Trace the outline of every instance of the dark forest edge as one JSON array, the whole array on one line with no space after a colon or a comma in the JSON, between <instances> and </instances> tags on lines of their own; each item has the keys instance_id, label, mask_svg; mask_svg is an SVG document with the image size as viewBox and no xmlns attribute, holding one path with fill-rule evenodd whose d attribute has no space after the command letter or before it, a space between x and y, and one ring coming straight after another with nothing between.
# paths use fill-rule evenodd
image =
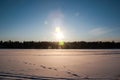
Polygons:
<instances>
[{"instance_id":1,"label":"dark forest edge","mask_svg":"<svg viewBox=\"0 0 120 80\"><path fill-rule=\"evenodd\" d=\"M100 41L92 42L79 41L73 42L65 42L61 45L60 46L59 42L55 42L43 41L39 42L41 41L37 42L33 41L24 41L22 42L18 41L14 41L8 40L10 41L0 41L0 49L60 49L58 48L65 49L120 49L120 42L113 42L115 41L109 42L110 41L104 42Z\"/></svg>"}]
</instances>

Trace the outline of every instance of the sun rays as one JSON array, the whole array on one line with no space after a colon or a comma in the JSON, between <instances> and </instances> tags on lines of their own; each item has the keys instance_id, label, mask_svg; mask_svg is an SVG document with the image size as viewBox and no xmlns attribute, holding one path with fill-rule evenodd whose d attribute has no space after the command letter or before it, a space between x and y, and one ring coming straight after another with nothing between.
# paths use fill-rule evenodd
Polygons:
<instances>
[{"instance_id":1,"label":"sun rays","mask_svg":"<svg viewBox=\"0 0 120 80\"><path fill-rule=\"evenodd\" d=\"M64 35L60 27L56 27L55 30L55 35L56 39L59 43L59 45L63 46L64 44L64 40L63 42L64 36Z\"/></svg>"},{"instance_id":2,"label":"sun rays","mask_svg":"<svg viewBox=\"0 0 120 80\"><path fill-rule=\"evenodd\" d=\"M63 33L60 27L56 27L55 32L55 36L58 42L59 41L63 41L64 37Z\"/></svg>"}]
</instances>

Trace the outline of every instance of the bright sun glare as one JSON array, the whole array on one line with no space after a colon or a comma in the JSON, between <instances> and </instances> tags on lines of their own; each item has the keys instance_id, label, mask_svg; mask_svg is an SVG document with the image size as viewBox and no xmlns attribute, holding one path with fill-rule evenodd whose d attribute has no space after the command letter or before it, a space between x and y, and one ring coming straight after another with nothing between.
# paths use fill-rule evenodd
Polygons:
<instances>
[{"instance_id":1,"label":"bright sun glare","mask_svg":"<svg viewBox=\"0 0 120 80\"><path fill-rule=\"evenodd\" d=\"M61 27L56 27L55 32L56 39L59 41L62 41L64 37L63 33L60 28Z\"/></svg>"}]
</instances>

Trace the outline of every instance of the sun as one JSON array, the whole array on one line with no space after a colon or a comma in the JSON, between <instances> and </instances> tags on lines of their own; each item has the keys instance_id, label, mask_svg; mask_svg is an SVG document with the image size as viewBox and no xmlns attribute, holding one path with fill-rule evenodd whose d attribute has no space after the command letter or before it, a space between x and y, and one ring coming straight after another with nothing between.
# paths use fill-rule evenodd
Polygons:
<instances>
[{"instance_id":1,"label":"sun","mask_svg":"<svg viewBox=\"0 0 120 80\"><path fill-rule=\"evenodd\" d=\"M62 41L64 38L63 32L61 31L60 27L56 27L55 32L56 39L59 41Z\"/></svg>"},{"instance_id":2,"label":"sun","mask_svg":"<svg viewBox=\"0 0 120 80\"><path fill-rule=\"evenodd\" d=\"M62 40L64 37L62 32L58 32L57 34L56 32L56 37L58 40Z\"/></svg>"}]
</instances>

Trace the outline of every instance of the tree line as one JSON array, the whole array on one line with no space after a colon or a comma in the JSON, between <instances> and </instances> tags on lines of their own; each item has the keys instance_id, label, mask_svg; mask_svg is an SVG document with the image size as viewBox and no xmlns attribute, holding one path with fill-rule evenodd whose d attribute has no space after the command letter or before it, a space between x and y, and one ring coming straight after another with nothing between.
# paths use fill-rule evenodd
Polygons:
<instances>
[{"instance_id":1,"label":"tree line","mask_svg":"<svg viewBox=\"0 0 120 80\"><path fill-rule=\"evenodd\" d=\"M109 42L101 42L103 41L91 42L80 41L72 42L64 42L64 44L62 45L59 44L59 42L54 42L44 41L40 42L39 40L39 42L31 41L24 41L22 42L18 41L14 41L8 40L10 41L0 41L0 49L60 49L58 48L67 49L120 49L120 42L113 42L115 41Z\"/></svg>"}]
</instances>

